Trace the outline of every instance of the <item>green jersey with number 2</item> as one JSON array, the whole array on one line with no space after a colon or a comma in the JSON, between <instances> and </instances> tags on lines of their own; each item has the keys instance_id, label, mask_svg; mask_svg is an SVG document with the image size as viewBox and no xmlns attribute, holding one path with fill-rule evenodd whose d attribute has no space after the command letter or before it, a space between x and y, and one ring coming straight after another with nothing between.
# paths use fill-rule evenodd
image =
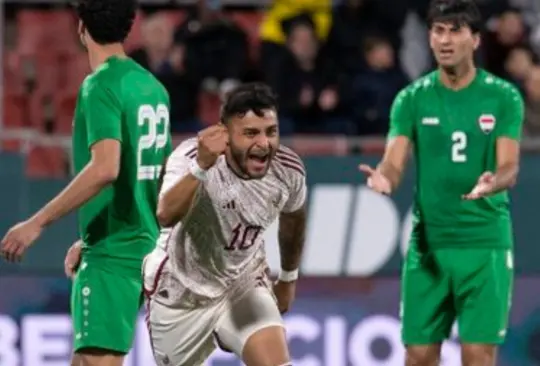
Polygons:
<instances>
[{"instance_id":1,"label":"green jersey with number 2","mask_svg":"<svg viewBox=\"0 0 540 366\"><path fill-rule=\"evenodd\" d=\"M169 98L165 89L151 74L129 58L112 57L85 79L79 92L75 114L73 138L73 152L75 172L79 173L90 161L92 145L104 139L118 140L121 144L120 172L116 180L79 209L80 233L84 243L83 258L96 266L123 268L132 273L140 273L142 259L154 246L160 229L155 215L158 195L158 182L162 166L171 149L169 126Z\"/></svg>"},{"instance_id":2,"label":"green jersey with number 2","mask_svg":"<svg viewBox=\"0 0 540 366\"><path fill-rule=\"evenodd\" d=\"M389 137L407 136L413 144L416 164L417 185L415 195L412 239L420 239L432 248L464 246L473 247L511 247L513 240L508 193L503 192L474 201L463 200L462 195L471 191L481 174L487 171L496 172L496 139L503 137L519 140L523 122L523 101L517 89L509 83L482 70L478 70L475 78L468 87L455 92L441 84L439 71L429 74L413 83L398 94L392 107Z\"/></svg>"}]
</instances>

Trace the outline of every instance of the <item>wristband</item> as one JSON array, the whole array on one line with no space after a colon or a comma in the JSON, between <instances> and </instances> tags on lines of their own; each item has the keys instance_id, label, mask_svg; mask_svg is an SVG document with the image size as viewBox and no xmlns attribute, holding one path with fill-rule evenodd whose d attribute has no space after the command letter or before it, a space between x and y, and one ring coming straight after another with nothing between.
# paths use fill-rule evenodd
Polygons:
<instances>
[{"instance_id":1,"label":"wristband","mask_svg":"<svg viewBox=\"0 0 540 366\"><path fill-rule=\"evenodd\" d=\"M297 280L299 276L299 271L298 269L290 271L282 270L281 270L279 274L278 280L282 282L293 282Z\"/></svg>"},{"instance_id":2,"label":"wristband","mask_svg":"<svg viewBox=\"0 0 540 366\"><path fill-rule=\"evenodd\" d=\"M201 181L205 181L207 178L207 171L201 168L197 162L196 160L192 160L189 167L189 172L196 178Z\"/></svg>"}]
</instances>

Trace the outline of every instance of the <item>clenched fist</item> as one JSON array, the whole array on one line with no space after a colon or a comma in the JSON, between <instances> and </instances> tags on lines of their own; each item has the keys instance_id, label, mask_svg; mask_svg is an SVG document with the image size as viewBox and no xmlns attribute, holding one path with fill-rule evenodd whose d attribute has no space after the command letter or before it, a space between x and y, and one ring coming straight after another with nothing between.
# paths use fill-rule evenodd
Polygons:
<instances>
[{"instance_id":1,"label":"clenched fist","mask_svg":"<svg viewBox=\"0 0 540 366\"><path fill-rule=\"evenodd\" d=\"M228 132L225 126L219 124L207 128L199 132L198 136L197 159L197 163L202 169L206 170L213 166L220 155L224 153L228 145Z\"/></svg>"}]
</instances>

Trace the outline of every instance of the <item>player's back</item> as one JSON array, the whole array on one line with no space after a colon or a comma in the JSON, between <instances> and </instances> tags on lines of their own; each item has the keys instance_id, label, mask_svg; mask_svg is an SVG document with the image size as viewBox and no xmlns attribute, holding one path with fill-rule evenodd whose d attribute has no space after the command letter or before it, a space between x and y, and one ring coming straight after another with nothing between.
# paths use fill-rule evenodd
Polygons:
<instances>
[{"instance_id":1,"label":"player's back","mask_svg":"<svg viewBox=\"0 0 540 366\"><path fill-rule=\"evenodd\" d=\"M82 239L86 245L86 256L106 257L112 260L121 259L121 265L139 269L142 259L153 247L160 230L155 215L157 205L158 183L162 164L170 151L169 114L169 100L166 90L150 73L128 58L110 58L85 80L80 91L77 107L74 130L74 157L76 170L80 171L89 162L91 145L101 139L108 137L107 129L118 131L109 135L121 141L121 156L119 175L114 182L80 209L80 222Z\"/></svg>"},{"instance_id":2,"label":"player's back","mask_svg":"<svg viewBox=\"0 0 540 366\"><path fill-rule=\"evenodd\" d=\"M407 135L413 141L417 171L417 182L415 204L415 214L424 226L424 234L431 238L431 233L436 233L434 241L459 242L462 237L471 238L467 231L483 233L479 241L494 242L499 237L505 236L510 241L511 233L507 193L503 193L473 201L463 200L462 196L472 189L483 172L496 170L496 142L499 137L519 138L522 110L521 99L516 89L508 83L482 70L478 70L475 79L466 87L457 91L449 89L441 83L439 71L433 72L410 85L396 98L392 118L394 135ZM406 122L411 125L404 128Z\"/></svg>"}]
</instances>

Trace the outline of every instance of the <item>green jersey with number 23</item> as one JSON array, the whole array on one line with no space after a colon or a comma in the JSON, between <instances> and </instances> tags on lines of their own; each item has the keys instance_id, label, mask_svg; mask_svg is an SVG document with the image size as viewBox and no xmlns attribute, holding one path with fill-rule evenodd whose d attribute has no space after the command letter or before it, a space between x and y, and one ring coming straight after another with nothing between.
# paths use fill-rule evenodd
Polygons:
<instances>
[{"instance_id":1,"label":"green jersey with number 23","mask_svg":"<svg viewBox=\"0 0 540 366\"><path fill-rule=\"evenodd\" d=\"M79 211L80 235L84 243L83 256L88 260L100 258L98 262L104 265L116 263L120 266L140 270L142 258L154 247L159 231L156 215L159 176L165 159L171 151L171 142L169 128L169 97L164 87L148 72L131 59L111 57L84 80L79 92L74 120L73 143L73 154L75 173L79 173L91 160L91 146L103 139L117 139L121 144L121 159L118 179L81 207Z\"/></svg>"},{"instance_id":2,"label":"green jersey with number 23","mask_svg":"<svg viewBox=\"0 0 540 366\"><path fill-rule=\"evenodd\" d=\"M498 138L520 139L523 120L523 100L516 88L509 83L482 70L478 70L475 79L466 88L456 91L446 88L440 81L440 73L436 71L414 82L398 94L392 107L389 137L407 136L414 146L417 181L415 196L413 228L413 238L422 239L430 248L463 246L470 247L512 247L512 229L507 191L473 201L464 201L461 196L471 191L481 174L487 171L496 172L496 143Z\"/></svg>"}]
</instances>

